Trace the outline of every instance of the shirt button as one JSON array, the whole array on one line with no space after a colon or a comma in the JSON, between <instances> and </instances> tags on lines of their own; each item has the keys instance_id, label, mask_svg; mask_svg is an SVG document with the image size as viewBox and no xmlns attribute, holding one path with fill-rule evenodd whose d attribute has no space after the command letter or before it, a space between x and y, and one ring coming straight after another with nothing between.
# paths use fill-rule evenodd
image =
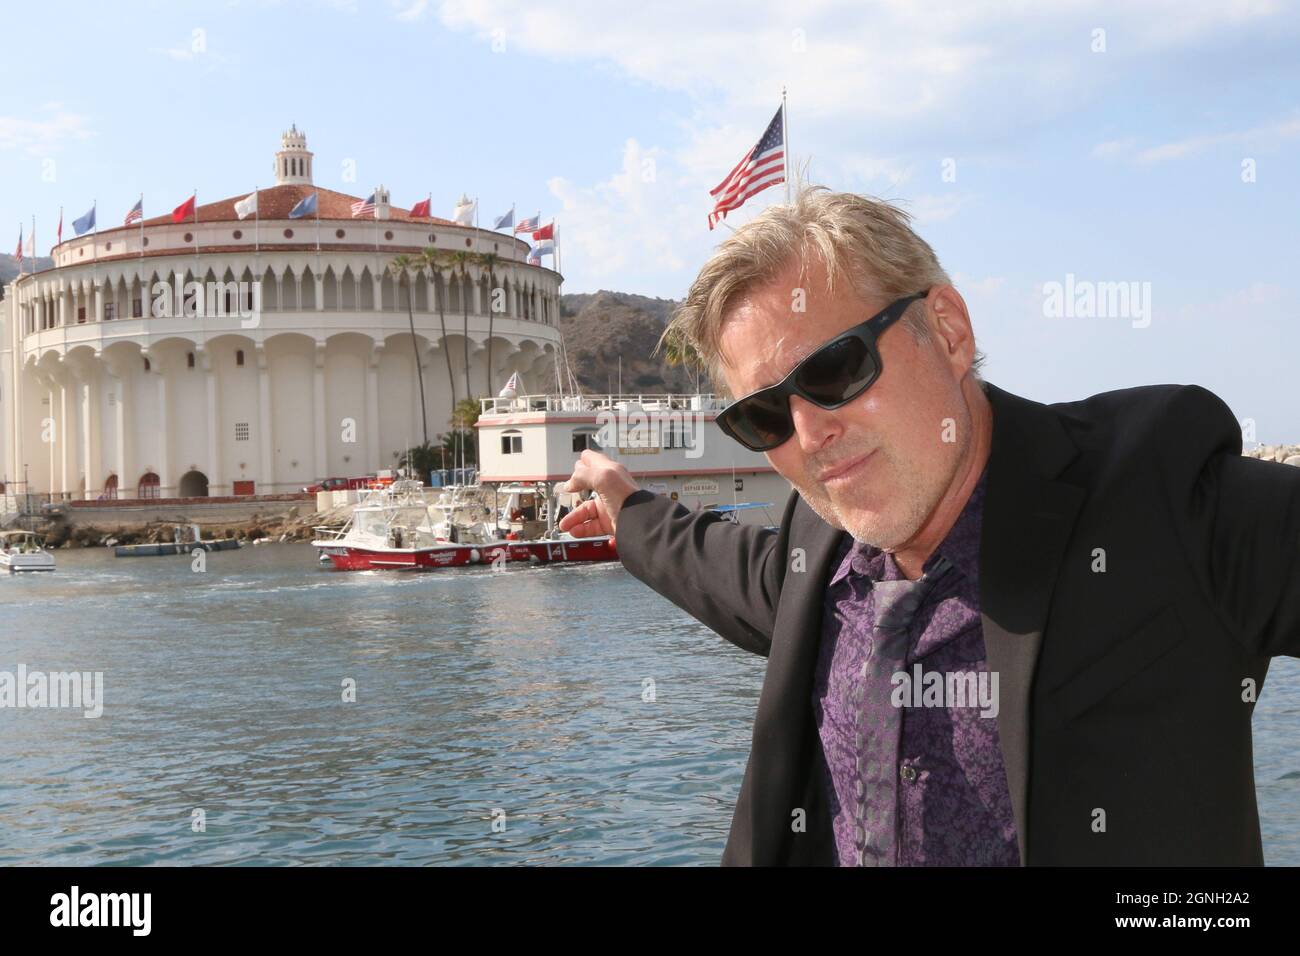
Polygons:
<instances>
[{"instance_id":1,"label":"shirt button","mask_svg":"<svg viewBox=\"0 0 1300 956\"><path fill-rule=\"evenodd\" d=\"M900 772L903 779L910 782L916 779L917 774L915 769L909 765L904 765Z\"/></svg>"}]
</instances>

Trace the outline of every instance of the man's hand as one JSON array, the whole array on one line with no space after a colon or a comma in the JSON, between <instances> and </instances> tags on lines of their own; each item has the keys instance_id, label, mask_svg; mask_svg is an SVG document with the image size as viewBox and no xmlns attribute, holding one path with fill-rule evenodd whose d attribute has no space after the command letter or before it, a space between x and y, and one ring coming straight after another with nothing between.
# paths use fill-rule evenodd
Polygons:
<instances>
[{"instance_id":1,"label":"man's hand","mask_svg":"<svg viewBox=\"0 0 1300 956\"><path fill-rule=\"evenodd\" d=\"M626 497L640 488L624 466L597 452L584 450L577 461L571 478L556 490L560 492L580 493L590 490L595 492L595 496L581 503L562 518L558 525L559 529L580 537L614 535L619 512Z\"/></svg>"}]
</instances>

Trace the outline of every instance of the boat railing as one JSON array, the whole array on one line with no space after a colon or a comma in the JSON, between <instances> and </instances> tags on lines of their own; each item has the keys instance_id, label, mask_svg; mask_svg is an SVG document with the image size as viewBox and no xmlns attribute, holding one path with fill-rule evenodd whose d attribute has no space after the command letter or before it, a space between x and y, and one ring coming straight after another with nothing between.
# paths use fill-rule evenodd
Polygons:
<instances>
[{"instance_id":1,"label":"boat railing","mask_svg":"<svg viewBox=\"0 0 1300 956\"><path fill-rule=\"evenodd\" d=\"M518 414L532 412L598 412L602 410L614 410L634 404L644 409L674 410L695 412L723 410L729 403L729 399L710 393L673 394L637 393L609 393L586 395L566 395L544 394L481 398L481 416Z\"/></svg>"}]
</instances>

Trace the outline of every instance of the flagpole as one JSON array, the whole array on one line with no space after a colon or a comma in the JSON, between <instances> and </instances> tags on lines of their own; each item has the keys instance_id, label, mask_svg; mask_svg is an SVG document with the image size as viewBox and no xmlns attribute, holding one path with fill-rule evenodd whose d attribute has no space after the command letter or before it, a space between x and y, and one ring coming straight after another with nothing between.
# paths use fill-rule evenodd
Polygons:
<instances>
[{"instance_id":1,"label":"flagpole","mask_svg":"<svg viewBox=\"0 0 1300 956\"><path fill-rule=\"evenodd\" d=\"M783 83L782 90L782 130L784 142L783 156L784 174L786 189L786 201L789 205L791 201L790 156L785 85Z\"/></svg>"},{"instance_id":2,"label":"flagpole","mask_svg":"<svg viewBox=\"0 0 1300 956\"><path fill-rule=\"evenodd\" d=\"M255 227L255 256L260 250L260 236L259 232L260 222L260 211L259 207L260 199L260 186L255 186L254 199Z\"/></svg>"},{"instance_id":3,"label":"flagpole","mask_svg":"<svg viewBox=\"0 0 1300 956\"><path fill-rule=\"evenodd\" d=\"M143 263L144 253L144 225L143 202L143 191L140 195L140 205L141 209L140 222L140 255L141 263Z\"/></svg>"}]
</instances>

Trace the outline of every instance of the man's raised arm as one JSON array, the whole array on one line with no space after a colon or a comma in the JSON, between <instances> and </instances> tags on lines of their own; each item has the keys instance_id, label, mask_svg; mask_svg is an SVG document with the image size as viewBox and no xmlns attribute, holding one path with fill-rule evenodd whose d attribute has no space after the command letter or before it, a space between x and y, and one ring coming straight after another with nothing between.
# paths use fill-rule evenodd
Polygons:
<instances>
[{"instance_id":1,"label":"man's raised arm","mask_svg":"<svg viewBox=\"0 0 1300 956\"><path fill-rule=\"evenodd\" d=\"M739 526L712 512L690 512L678 503L639 487L623 465L589 449L581 454L571 478L561 490L572 492L595 491L595 495L561 518L559 528L577 536L614 535L622 563L632 574L734 644L763 656L768 654L784 570L784 548L779 541L786 535L754 526Z\"/></svg>"}]
</instances>

